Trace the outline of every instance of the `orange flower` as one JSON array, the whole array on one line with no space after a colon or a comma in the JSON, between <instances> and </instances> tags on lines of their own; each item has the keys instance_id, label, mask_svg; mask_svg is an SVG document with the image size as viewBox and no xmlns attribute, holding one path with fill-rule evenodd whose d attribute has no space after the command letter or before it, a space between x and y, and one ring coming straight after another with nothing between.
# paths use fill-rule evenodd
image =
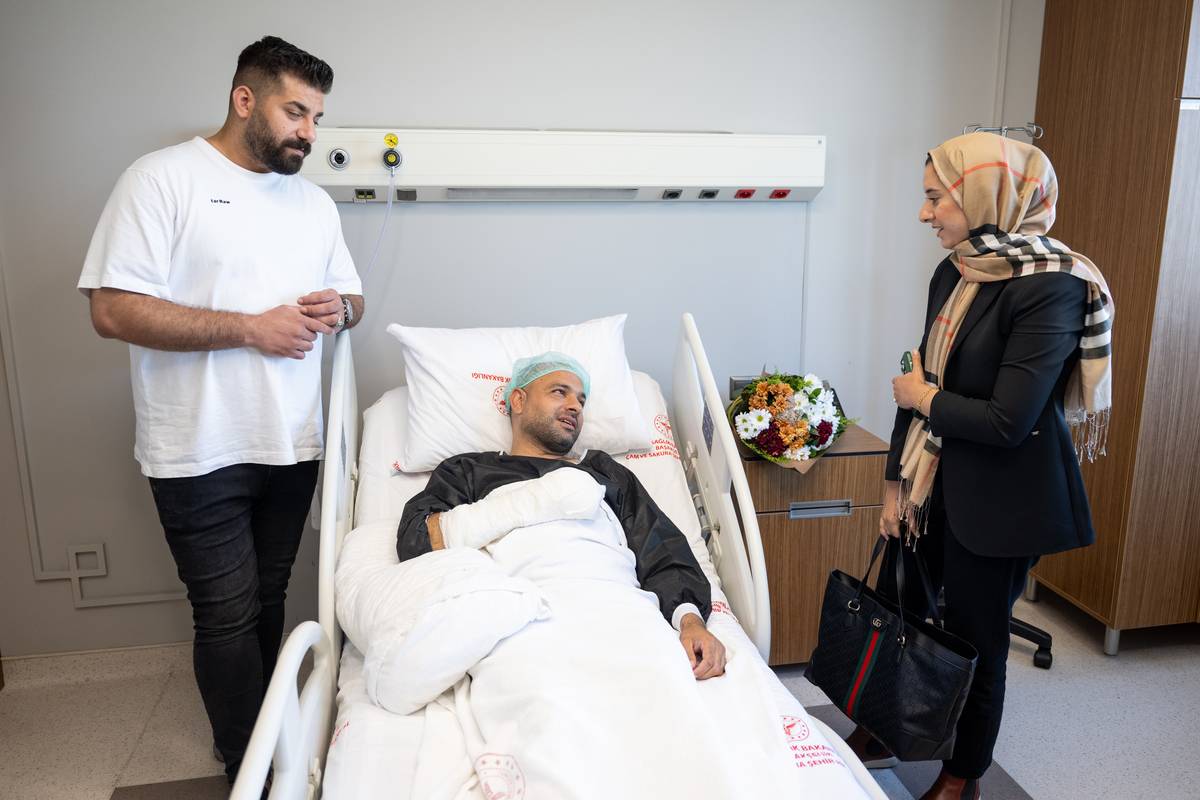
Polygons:
<instances>
[{"instance_id":1,"label":"orange flower","mask_svg":"<svg viewBox=\"0 0 1200 800\"><path fill-rule=\"evenodd\" d=\"M801 420L795 424L779 421L778 425L781 438L788 447L803 445L807 438L808 434L808 424L806 420Z\"/></svg>"},{"instance_id":2,"label":"orange flower","mask_svg":"<svg viewBox=\"0 0 1200 800\"><path fill-rule=\"evenodd\" d=\"M794 391L790 385L782 382L769 383L765 381L760 381L754 386L754 391L748 398L747 404L752 410L769 409L773 416L777 416L785 412L790 406Z\"/></svg>"},{"instance_id":3,"label":"orange flower","mask_svg":"<svg viewBox=\"0 0 1200 800\"><path fill-rule=\"evenodd\" d=\"M782 382L777 382L769 385L768 392L771 398L768 406L771 412L775 417L785 412L789 407L794 391L790 385Z\"/></svg>"}]
</instances>

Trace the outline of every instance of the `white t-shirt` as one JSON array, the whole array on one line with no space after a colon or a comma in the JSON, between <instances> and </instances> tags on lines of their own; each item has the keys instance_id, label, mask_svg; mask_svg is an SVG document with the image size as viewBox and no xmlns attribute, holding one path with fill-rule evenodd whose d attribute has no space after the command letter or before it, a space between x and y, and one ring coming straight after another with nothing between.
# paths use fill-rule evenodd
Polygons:
<instances>
[{"instance_id":1,"label":"white t-shirt","mask_svg":"<svg viewBox=\"0 0 1200 800\"><path fill-rule=\"evenodd\" d=\"M329 195L303 177L246 171L228 159L201 137L140 157L118 180L94 233L78 285L81 290L108 287L141 293L191 307L256 314L329 287L341 294L362 294L361 284L343 238L338 212ZM133 394L137 420L135 455L145 475L161 478L196 476L236 463L286 465L322 457L321 343L320 335L303 360L265 355L249 347L203 352L169 352L130 345Z\"/></svg>"}]
</instances>

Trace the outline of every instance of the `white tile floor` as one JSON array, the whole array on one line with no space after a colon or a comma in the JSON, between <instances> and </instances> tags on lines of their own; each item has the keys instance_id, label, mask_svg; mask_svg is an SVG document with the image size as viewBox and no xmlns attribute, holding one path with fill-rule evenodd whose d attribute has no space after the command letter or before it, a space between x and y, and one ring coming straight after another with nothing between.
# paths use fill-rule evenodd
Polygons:
<instances>
[{"instance_id":1,"label":"white tile floor","mask_svg":"<svg viewBox=\"0 0 1200 800\"><path fill-rule=\"evenodd\" d=\"M211 735L192 672L190 645L32 659L5 659L6 686L0 693L0 794L6 800L109 800L114 787L221 774L222 770L211 754Z\"/></svg>"},{"instance_id":2,"label":"white tile floor","mask_svg":"<svg viewBox=\"0 0 1200 800\"><path fill-rule=\"evenodd\" d=\"M1120 657L1110 658L1101 653L1102 626L1045 592L1041 603L1018 605L1018 615L1054 634L1054 666L1049 672L1032 667L1030 645L1016 642L1010 660L1007 711L996 760L1034 797L1061 800L1122 800L1200 798L1200 625L1125 632ZM3 664L7 686L0 693L0 796L5 800L108 800L114 787L218 775L222 767L212 758L209 728L192 675L189 644L148 649L35 659L9 659ZM782 671L785 682L804 703L815 706L829 701L792 669ZM902 787L886 787L894 797L907 797Z\"/></svg>"}]
</instances>

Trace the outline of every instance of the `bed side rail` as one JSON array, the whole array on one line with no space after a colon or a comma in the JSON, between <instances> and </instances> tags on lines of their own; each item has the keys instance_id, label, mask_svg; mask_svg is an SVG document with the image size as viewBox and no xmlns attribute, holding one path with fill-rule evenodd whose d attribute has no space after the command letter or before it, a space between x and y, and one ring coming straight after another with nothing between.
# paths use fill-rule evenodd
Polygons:
<instances>
[{"instance_id":1,"label":"bed side rail","mask_svg":"<svg viewBox=\"0 0 1200 800\"><path fill-rule=\"evenodd\" d=\"M314 621L306 621L295 629L284 644L251 736L250 741L230 796L231 800L260 800L270 767L274 766L273 780L269 797L273 800L307 800L316 796L320 786L333 706L332 679L334 662L331 645L321 626ZM314 655L313 669L302 689L298 689L299 674L303 660L310 649Z\"/></svg>"},{"instance_id":2,"label":"bed side rail","mask_svg":"<svg viewBox=\"0 0 1200 800\"><path fill-rule=\"evenodd\" d=\"M347 331L336 336L326 436L325 460L321 496L321 515L318 570L318 620L335 652L340 652L341 632L336 620L334 579L336 564L342 541L353 525L357 470L359 419L355 374L350 336Z\"/></svg>"},{"instance_id":3,"label":"bed side rail","mask_svg":"<svg viewBox=\"0 0 1200 800\"><path fill-rule=\"evenodd\" d=\"M720 395L692 315L685 312L675 360L673 380L673 421L689 481L696 491L710 530L708 545L725 593L741 624L765 659L768 655L770 644L770 608L767 576L759 529L746 477Z\"/></svg>"}]
</instances>

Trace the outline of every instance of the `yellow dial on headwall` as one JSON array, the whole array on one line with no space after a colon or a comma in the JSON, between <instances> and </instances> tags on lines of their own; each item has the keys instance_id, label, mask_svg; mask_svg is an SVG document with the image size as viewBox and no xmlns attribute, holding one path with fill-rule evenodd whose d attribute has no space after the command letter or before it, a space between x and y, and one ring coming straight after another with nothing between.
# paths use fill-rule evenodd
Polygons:
<instances>
[{"instance_id":1,"label":"yellow dial on headwall","mask_svg":"<svg viewBox=\"0 0 1200 800\"><path fill-rule=\"evenodd\" d=\"M387 133L384 138L385 144L389 147L395 147L398 143L398 137L393 133Z\"/></svg>"}]
</instances>

